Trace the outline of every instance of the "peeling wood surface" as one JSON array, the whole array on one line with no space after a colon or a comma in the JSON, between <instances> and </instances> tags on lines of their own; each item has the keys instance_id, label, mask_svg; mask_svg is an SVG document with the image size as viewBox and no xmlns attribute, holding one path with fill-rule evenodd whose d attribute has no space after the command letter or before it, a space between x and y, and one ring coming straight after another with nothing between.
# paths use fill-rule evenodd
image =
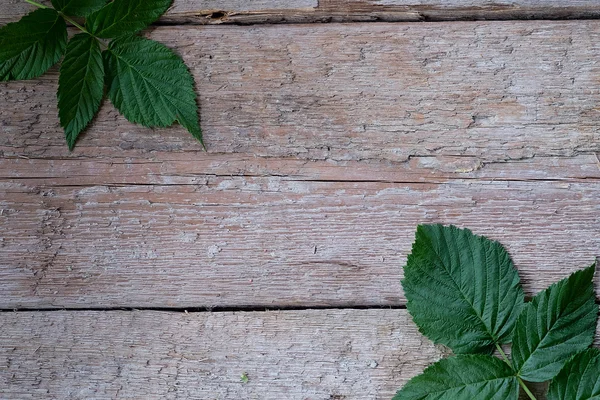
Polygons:
<instances>
[{"instance_id":1,"label":"peeling wood surface","mask_svg":"<svg viewBox=\"0 0 600 400\"><path fill-rule=\"evenodd\" d=\"M181 128L151 130L129 124L107 103L74 152L68 153L56 116L56 72L34 82L2 83L0 152L1 213L0 308L105 307L195 307L403 305L399 280L416 224L427 222L456 223L506 243L523 275L529 295L600 256L600 130L596 127L600 112L600 41L600 21L571 22L487 22L420 24L283 25L264 27L161 27L150 34L176 48L190 65L199 89L208 154Z\"/></svg>"},{"instance_id":2,"label":"peeling wood surface","mask_svg":"<svg viewBox=\"0 0 600 400\"><path fill-rule=\"evenodd\" d=\"M376 22L470 20L554 19L600 18L600 8L597 0L500 0L496 1L474 0L303 0L175 0L172 7L161 19L162 23L225 24L303 23L324 22ZM0 24L16 20L34 8L22 0L3 0L0 10Z\"/></svg>"},{"instance_id":3,"label":"peeling wood surface","mask_svg":"<svg viewBox=\"0 0 600 400\"><path fill-rule=\"evenodd\" d=\"M406 381L447 353L420 336L404 310L320 310L252 313L171 313L142 311L126 312L56 312L4 313L0 314L0 383L4 397L14 399L34 398L79 399L183 399L328 400L389 400ZM241 382L242 373L247 373L248 383Z\"/></svg>"},{"instance_id":4,"label":"peeling wood surface","mask_svg":"<svg viewBox=\"0 0 600 400\"><path fill-rule=\"evenodd\" d=\"M418 223L438 222L459 224L499 240L508 247L523 277L529 296L574 270L591 264L600 246L600 182L579 183L542 181L526 182L462 181L425 184L303 181L277 177L196 177L190 184L105 186L31 186L14 181L2 184L0 225L2 250L0 308L103 307L164 307L263 306L268 307L297 306L402 305L404 300L400 286L401 273Z\"/></svg>"},{"instance_id":5,"label":"peeling wood surface","mask_svg":"<svg viewBox=\"0 0 600 400\"><path fill-rule=\"evenodd\" d=\"M472 157L473 163L499 162L548 157L570 157L600 153L600 132L596 127L600 114L600 40L600 21L546 22L474 22L423 24L365 24L295 25L252 27L162 27L150 35L180 51L196 78L202 110L202 123L210 154L196 154L201 160L217 153L236 153L267 158L291 157L306 160L326 160L332 162L360 161L380 164L404 162L415 156ZM2 96L0 149L6 157L51 158L129 158L133 160L166 157L176 152L197 152L201 148L182 129L152 130L128 124L107 102L73 154L66 150L56 114L56 71L34 82L3 83L0 87ZM598 165L591 157L589 170Z\"/></svg>"}]
</instances>

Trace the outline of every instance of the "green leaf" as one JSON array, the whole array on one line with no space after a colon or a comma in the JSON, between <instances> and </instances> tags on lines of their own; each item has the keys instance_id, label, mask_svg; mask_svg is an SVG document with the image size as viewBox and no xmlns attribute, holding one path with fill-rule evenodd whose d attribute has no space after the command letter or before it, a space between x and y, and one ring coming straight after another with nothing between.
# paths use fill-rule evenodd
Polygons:
<instances>
[{"instance_id":1,"label":"green leaf","mask_svg":"<svg viewBox=\"0 0 600 400\"><path fill-rule=\"evenodd\" d=\"M513 365L518 374L522 379L533 382L542 382L553 378L561 369L569 358L576 353L584 350L591 345L595 333L598 308L595 304L595 295L593 285L593 278L595 265L575 273L538 294L531 302L527 304L518 318L513 339L512 354Z\"/></svg>"},{"instance_id":2,"label":"green leaf","mask_svg":"<svg viewBox=\"0 0 600 400\"><path fill-rule=\"evenodd\" d=\"M422 374L411 379L396 395L392 400L503 400L518 399L519 391L518 381L509 365L494 357L482 355L461 355L444 359L428 367Z\"/></svg>"},{"instance_id":3,"label":"green leaf","mask_svg":"<svg viewBox=\"0 0 600 400\"><path fill-rule=\"evenodd\" d=\"M90 122L98 110L103 96L104 74L103 62L98 40L85 33L74 36L69 42L65 58L61 66L60 71L58 94L58 100L59 114L61 125L64 129L68 146L72 150L78 135Z\"/></svg>"},{"instance_id":4,"label":"green leaf","mask_svg":"<svg viewBox=\"0 0 600 400\"><path fill-rule=\"evenodd\" d=\"M187 68L179 56L162 44L142 37L133 36L118 39L112 42L104 54L108 95L111 101L128 120L149 127L167 127L177 121L195 137L202 142L195 91L193 87L193 79Z\"/></svg>"},{"instance_id":5,"label":"green leaf","mask_svg":"<svg viewBox=\"0 0 600 400\"><path fill-rule=\"evenodd\" d=\"M456 353L492 352L496 343L509 343L514 325L522 306L524 299L518 274L507 252L499 243L474 234L470 230L438 225L422 225L417 228L416 239L404 270L403 289L408 300L407 308L422 333L433 341L448 346Z\"/></svg>"},{"instance_id":6,"label":"green leaf","mask_svg":"<svg viewBox=\"0 0 600 400\"><path fill-rule=\"evenodd\" d=\"M143 29L155 21L168 9L173 0L115 0L96 12L90 15L86 21L86 26L90 33L102 38L113 38L134 33Z\"/></svg>"},{"instance_id":7,"label":"green leaf","mask_svg":"<svg viewBox=\"0 0 600 400\"><path fill-rule=\"evenodd\" d=\"M74 16L85 17L96 11L100 10L106 4L106 0L51 0L52 5L56 10L60 11L69 16Z\"/></svg>"},{"instance_id":8,"label":"green leaf","mask_svg":"<svg viewBox=\"0 0 600 400\"><path fill-rule=\"evenodd\" d=\"M39 76L46 72L50 67L57 63L64 53L67 42L67 33L65 21L54 9L38 9L23 17L20 21L8 24L0 29L0 81L31 79Z\"/></svg>"},{"instance_id":9,"label":"green leaf","mask_svg":"<svg viewBox=\"0 0 600 400\"><path fill-rule=\"evenodd\" d=\"M568 361L565 366L550 384L548 396L548 400L600 400L600 350L596 349L590 349L577 355Z\"/></svg>"}]
</instances>

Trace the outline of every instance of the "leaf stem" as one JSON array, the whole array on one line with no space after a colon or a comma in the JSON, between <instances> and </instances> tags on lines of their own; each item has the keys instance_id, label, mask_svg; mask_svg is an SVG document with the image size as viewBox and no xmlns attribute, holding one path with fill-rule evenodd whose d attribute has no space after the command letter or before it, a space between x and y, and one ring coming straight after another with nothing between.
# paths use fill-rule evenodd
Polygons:
<instances>
[{"instance_id":1,"label":"leaf stem","mask_svg":"<svg viewBox=\"0 0 600 400\"><path fill-rule=\"evenodd\" d=\"M26 2L39 8L43 8L43 9L50 8L44 5L31 0L23 0Z\"/></svg>"},{"instance_id":2,"label":"leaf stem","mask_svg":"<svg viewBox=\"0 0 600 400\"><path fill-rule=\"evenodd\" d=\"M517 376L517 379L521 387L531 400L537 400L536 398L521 378ZM507 356L504 352L501 347L498 343L495 343L496 347L496 348L500 354L503 360L512 368L512 366Z\"/></svg>"},{"instance_id":3,"label":"leaf stem","mask_svg":"<svg viewBox=\"0 0 600 400\"><path fill-rule=\"evenodd\" d=\"M83 32L84 32L97 39L99 39L98 38L91 34L86 28L75 21L71 18L60 11L57 11L62 17L64 19ZM32 0L24 0L24 1L37 7L45 9L49 8L51 8ZM106 45L100 41L101 45L104 45L106 48Z\"/></svg>"},{"instance_id":4,"label":"leaf stem","mask_svg":"<svg viewBox=\"0 0 600 400\"><path fill-rule=\"evenodd\" d=\"M67 21L82 31L86 33L91 35L85 28L69 17L63 13L61 12L58 13Z\"/></svg>"},{"instance_id":5,"label":"leaf stem","mask_svg":"<svg viewBox=\"0 0 600 400\"><path fill-rule=\"evenodd\" d=\"M71 18L61 12L58 13L64 18L64 19L83 32L91 36L98 41L99 45L106 50L108 47L105 43L96 36L89 32L86 28L79 24ZM27 1L29 0L24 0Z\"/></svg>"},{"instance_id":6,"label":"leaf stem","mask_svg":"<svg viewBox=\"0 0 600 400\"><path fill-rule=\"evenodd\" d=\"M507 356L504 352L501 347L498 343L495 343L496 348L500 354L503 360L512 368L512 366Z\"/></svg>"},{"instance_id":7,"label":"leaf stem","mask_svg":"<svg viewBox=\"0 0 600 400\"><path fill-rule=\"evenodd\" d=\"M517 377L519 384L527 395L528 395L531 400L537 400L536 398L524 382L520 377Z\"/></svg>"}]
</instances>

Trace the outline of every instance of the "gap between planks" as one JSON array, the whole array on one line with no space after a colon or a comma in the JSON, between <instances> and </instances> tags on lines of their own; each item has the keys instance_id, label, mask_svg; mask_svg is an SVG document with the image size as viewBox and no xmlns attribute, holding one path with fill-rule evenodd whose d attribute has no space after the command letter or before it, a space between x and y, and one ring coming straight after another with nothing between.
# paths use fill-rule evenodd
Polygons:
<instances>
[{"instance_id":1,"label":"gap between planks","mask_svg":"<svg viewBox=\"0 0 600 400\"><path fill-rule=\"evenodd\" d=\"M277 311L317 311L321 310L325 311L330 310L406 310L406 305L370 306L339 306L335 307L329 306L288 306L282 305L274 307L262 307L254 305L241 305L234 307L225 307L221 306L211 307L186 307L182 308L172 307L137 307L133 308L123 307L112 307L108 308L98 307L72 308L68 307L64 308L26 308L0 309L0 313L43 312L112 312L116 311L129 312L147 311L173 313L183 313L187 314L200 313L229 313L233 312L240 313L270 312Z\"/></svg>"}]
</instances>

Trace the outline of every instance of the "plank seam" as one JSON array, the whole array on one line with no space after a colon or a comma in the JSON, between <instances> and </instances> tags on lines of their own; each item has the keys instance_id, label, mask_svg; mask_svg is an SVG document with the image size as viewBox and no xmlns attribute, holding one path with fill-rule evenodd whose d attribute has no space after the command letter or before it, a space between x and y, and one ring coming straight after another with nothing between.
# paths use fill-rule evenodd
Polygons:
<instances>
[{"instance_id":1,"label":"plank seam","mask_svg":"<svg viewBox=\"0 0 600 400\"><path fill-rule=\"evenodd\" d=\"M265 10L250 12L200 10L179 15L169 15L153 24L155 26L228 25L249 26L258 25L281 24L291 25L298 24L355 23L412 23L419 22L433 24L443 22L459 21L463 22L488 21L532 21L536 20L563 21L594 20L600 19L600 11L595 11L572 9L560 9L550 12L545 9L507 10L500 12L488 11L484 10L478 13L472 13L468 10L457 9L447 12L441 9L432 9L428 10L415 8L393 10L381 10L375 9L358 12L333 12L329 9L317 8L312 11L307 11L303 9L275 10Z\"/></svg>"},{"instance_id":2,"label":"plank seam","mask_svg":"<svg viewBox=\"0 0 600 400\"><path fill-rule=\"evenodd\" d=\"M84 307L80 308L76 307L56 308L24 308L0 309L0 313L13 313L44 312L60 312L64 311L75 312L101 312L122 311L126 312L143 311L150 311L172 313L229 313L234 312L247 313L258 312L281 311L299 311L322 310L382 310L386 309L393 310L406 310L406 305L392 305L380 306L368 305L362 306L358 305L348 306L280 306L276 307L268 306L249 306L243 306L229 307L225 306L207 307Z\"/></svg>"}]
</instances>

